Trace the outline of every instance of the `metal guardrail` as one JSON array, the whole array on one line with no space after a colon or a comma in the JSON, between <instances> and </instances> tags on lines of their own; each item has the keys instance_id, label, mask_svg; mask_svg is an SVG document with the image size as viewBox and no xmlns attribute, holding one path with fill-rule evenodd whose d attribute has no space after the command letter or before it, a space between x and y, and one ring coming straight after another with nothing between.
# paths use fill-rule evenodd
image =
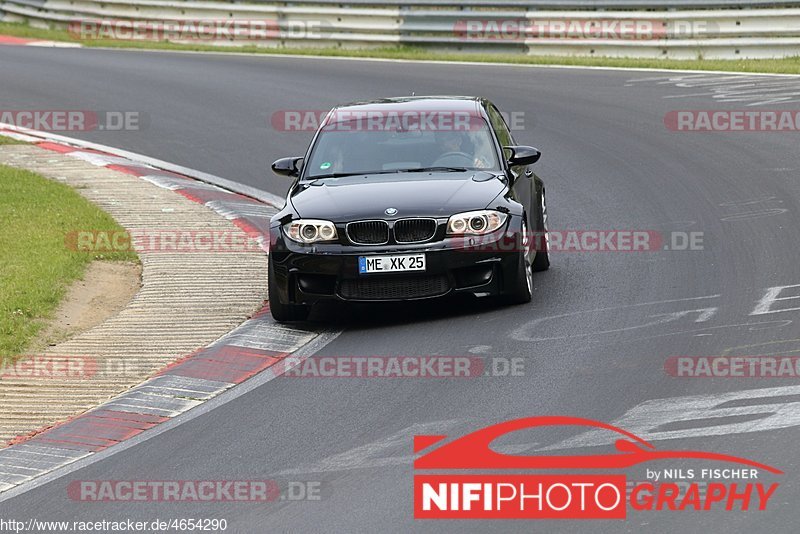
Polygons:
<instances>
[{"instance_id":1,"label":"metal guardrail","mask_svg":"<svg viewBox=\"0 0 800 534\"><path fill-rule=\"evenodd\" d=\"M779 7L800 6L799 0L627 0L414 0L407 2L395 0L285 0L284 5L321 5L325 4L344 5L363 5L413 7L419 6L434 7L447 7L460 9L464 7L497 9L510 8L522 8L527 10L542 9L568 10L577 9L605 10L616 9L631 9L642 10L661 9L748 8ZM251 0L256 4L264 2L270 3L269 0ZM235 3L242 0L230 0Z\"/></svg>"},{"instance_id":2,"label":"metal guardrail","mask_svg":"<svg viewBox=\"0 0 800 534\"><path fill-rule=\"evenodd\" d=\"M340 0L287 0L286 4L327 4L413 6L446 7L501 8L552 9L563 10L570 9L592 9L597 10L606 9L629 9L646 10L650 9L723 8L750 8L800 6L798 0L630 0L413 0L407 3L396 0L348 0L344 2Z\"/></svg>"},{"instance_id":3,"label":"metal guardrail","mask_svg":"<svg viewBox=\"0 0 800 534\"><path fill-rule=\"evenodd\" d=\"M179 21L237 21L240 34L233 36L225 30L205 37L204 44L240 45L245 44L272 47L330 47L355 48L400 45L411 45L443 51L524 53L534 55L562 55L693 59L698 57L727 59L800 56L800 0L730 0L724 3L716 0L503 0L491 2L474 0L412 0L411 4L393 0L288 0L284 1L102 0L0 0L0 18L9 21L25 21L35 26L66 27L88 21L148 21L156 25ZM615 22L643 25L650 33L634 34L595 35L585 29ZM266 22L272 32L260 39L254 28L263 28Z\"/></svg>"}]
</instances>

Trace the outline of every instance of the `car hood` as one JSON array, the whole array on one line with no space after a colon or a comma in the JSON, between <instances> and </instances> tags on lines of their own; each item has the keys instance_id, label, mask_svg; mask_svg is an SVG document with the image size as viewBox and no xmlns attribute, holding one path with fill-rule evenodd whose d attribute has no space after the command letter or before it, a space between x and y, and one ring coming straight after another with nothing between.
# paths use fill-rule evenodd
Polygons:
<instances>
[{"instance_id":1,"label":"car hood","mask_svg":"<svg viewBox=\"0 0 800 534\"><path fill-rule=\"evenodd\" d=\"M481 171L471 171L466 173L412 173L365 175L319 180L315 182L301 184L302 190L292 196L290 200L300 217L324 219L339 222L373 218L387 218L386 209L393 208L398 211L388 217L399 218L420 216L445 217L460 212L484 208L506 188L505 183L493 174Z\"/></svg>"}]
</instances>

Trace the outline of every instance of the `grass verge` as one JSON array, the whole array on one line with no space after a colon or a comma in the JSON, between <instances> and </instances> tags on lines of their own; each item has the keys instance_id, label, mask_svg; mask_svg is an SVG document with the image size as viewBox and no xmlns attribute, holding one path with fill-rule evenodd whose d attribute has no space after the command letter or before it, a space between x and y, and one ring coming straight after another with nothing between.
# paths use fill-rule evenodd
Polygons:
<instances>
[{"instance_id":1,"label":"grass verge","mask_svg":"<svg viewBox=\"0 0 800 534\"><path fill-rule=\"evenodd\" d=\"M711 60L702 59L686 60L560 56L531 56L519 54L497 54L458 52L436 52L417 47L401 46L356 50L337 48L269 48L250 45L240 46L218 46L198 44L180 44L163 41L81 40L75 38L65 30L36 28L20 23L0 23L0 34L22 37L79 43L88 47L99 47L158 50L197 51L237 53L296 55L310 55L334 57L381 58L393 59L432 60L458 62L468 61L487 63L502 63L544 65L590 66L691 70L713 70L741 72L800 74L800 55L788 58L774 59Z\"/></svg>"},{"instance_id":2,"label":"grass verge","mask_svg":"<svg viewBox=\"0 0 800 534\"><path fill-rule=\"evenodd\" d=\"M97 259L117 261L139 261L134 252L120 252L97 254L71 250L64 244L67 232L83 229L116 231L122 229L111 217L68 186L53 181L31 172L0 165L0 266L0 362L20 354L28 345L57 307L71 283L81 278L88 264ZM6 140L0 135L0 143Z\"/></svg>"},{"instance_id":3,"label":"grass verge","mask_svg":"<svg viewBox=\"0 0 800 534\"><path fill-rule=\"evenodd\" d=\"M10 145L27 144L26 142L14 139L13 138L0 135L0 145Z\"/></svg>"}]
</instances>

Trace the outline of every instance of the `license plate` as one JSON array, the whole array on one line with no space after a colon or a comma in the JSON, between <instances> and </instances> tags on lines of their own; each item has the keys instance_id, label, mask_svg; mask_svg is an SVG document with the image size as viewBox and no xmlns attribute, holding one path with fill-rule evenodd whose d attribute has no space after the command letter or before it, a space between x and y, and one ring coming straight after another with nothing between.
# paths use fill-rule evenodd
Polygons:
<instances>
[{"instance_id":1,"label":"license plate","mask_svg":"<svg viewBox=\"0 0 800 534\"><path fill-rule=\"evenodd\" d=\"M359 256L359 274L366 274L391 272L425 271L426 267L425 254L414 254L412 255L367 256Z\"/></svg>"}]
</instances>

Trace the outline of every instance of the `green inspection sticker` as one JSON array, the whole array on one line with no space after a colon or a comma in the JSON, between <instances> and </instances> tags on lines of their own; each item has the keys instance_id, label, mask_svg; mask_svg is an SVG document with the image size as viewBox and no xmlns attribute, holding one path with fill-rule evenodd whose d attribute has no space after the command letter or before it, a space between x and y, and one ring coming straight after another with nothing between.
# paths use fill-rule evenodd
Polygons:
<instances>
[{"instance_id":1,"label":"green inspection sticker","mask_svg":"<svg viewBox=\"0 0 800 534\"><path fill-rule=\"evenodd\" d=\"M331 167L331 163L329 162L325 162L320 165L320 169L324 170L329 168Z\"/></svg>"}]
</instances>

